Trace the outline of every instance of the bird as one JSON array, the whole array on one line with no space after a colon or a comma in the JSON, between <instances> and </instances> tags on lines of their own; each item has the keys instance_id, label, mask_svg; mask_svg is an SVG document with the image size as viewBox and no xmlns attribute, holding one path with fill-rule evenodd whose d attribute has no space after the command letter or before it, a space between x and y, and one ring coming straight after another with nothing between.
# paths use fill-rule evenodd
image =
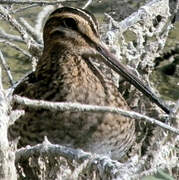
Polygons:
<instances>
[{"instance_id":1,"label":"bird","mask_svg":"<svg viewBox=\"0 0 179 180\"><path fill-rule=\"evenodd\" d=\"M136 87L153 101L161 107L164 111L168 112L168 110L146 86L136 76L131 73L129 69L118 61L115 56L111 54L106 45L100 40L100 36L98 30L98 23L94 15L83 9L71 7L61 7L52 12L47 19L43 29L43 35L44 47L42 55L37 64L36 70L28 75L15 89L13 94L23 96L31 99L44 100L52 102L72 102L85 104L118 107L126 110L130 110L128 105L112 81L105 79L105 77L91 62L90 57L97 58L122 76ZM31 108L20 105L13 105L17 108L21 108L25 110L25 115L15 122L9 129L9 136L10 140L18 139L18 147L24 147L27 145L34 145L43 142L45 135L51 143L64 145L68 147L79 148L85 151L100 154L108 155L113 159L119 160L128 152L135 140L135 120L118 114L105 113L77 112L66 111L62 112L52 112L48 110Z\"/></svg>"}]
</instances>

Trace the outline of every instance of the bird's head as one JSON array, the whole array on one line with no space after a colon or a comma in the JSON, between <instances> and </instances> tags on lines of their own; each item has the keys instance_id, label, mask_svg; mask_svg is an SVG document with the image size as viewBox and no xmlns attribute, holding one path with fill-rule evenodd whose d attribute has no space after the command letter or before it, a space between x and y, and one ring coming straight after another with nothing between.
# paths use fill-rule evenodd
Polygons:
<instances>
[{"instance_id":1,"label":"bird's head","mask_svg":"<svg viewBox=\"0 0 179 180\"><path fill-rule=\"evenodd\" d=\"M78 55L82 55L86 53L91 53L91 54L95 52L95 45L100 44L102 43L99 36L98 29L98 24L96 18L90 13L88 11L76 8L68 7L63 7L58 9L51 13L44 27L43 40L44 38L44 47L48 47L55 43L61 45L61 47L65 48L74 53Z\"/></svg>"}]
</instances>

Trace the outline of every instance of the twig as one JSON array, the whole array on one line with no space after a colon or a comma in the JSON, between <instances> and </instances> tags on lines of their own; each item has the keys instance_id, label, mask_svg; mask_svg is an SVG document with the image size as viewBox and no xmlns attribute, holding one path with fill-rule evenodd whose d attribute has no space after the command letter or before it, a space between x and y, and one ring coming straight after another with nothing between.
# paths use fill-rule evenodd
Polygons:
<instances>
[{"instance_id":1,"label":"twig","mask_svg":"<svg viewBox=\"0 0 179 180\"><path fill-rule=\"evenodd\" d=\"M86 4L82 7L82 9L86 9L92 2L94 0L88 0Z\"/></svg>"},{"instance_id":2,"label":"twig","mask_svg":"<svg viewBox=\"0 0 179 180\"><path fill-rule=\"evenodd\" d=\"M12 25L20 34L22 38L29 47L32 45L30 44L36 44L34 45L39 46L29 35L25 30L18 22L17 20L10 15L8 10L6 9L1 5L0 6L0 16L6 21Z\"/></svg>"},{"instance_id":3,"label":"twig","mask_svg":"<svg viewBox=\"0 0 179 180\"><path fill-rule=\"evenodd\" d=\"M38 14L36 19L36 23L34 29L35 27L35 31L39 34L40 34L42 26L44 20L47 16L49 13L50 12L54 9L54 6L45 6ZM41 39L43 38L41 37L40 37Z\"/></svg>"},{"instance_id":4,"label":"twig","mask_svg":"<svg viewBox=\"0 0 179 180\"><path fill-rule=\"evenodd\" d=\"M78 2L74 0L75 1L70 0L72 1L63 0L53 1L52 2L48 1L43 1L33 0L29 1L25 0L7 0L9 1L5 0L0 0L0 4L19 4L23 5L28 4L38 4L39 6L48 5L54 5L61 4L63 2Z\"/></svg>"},{"instance_id":5,"label":"twig","mask_svg":"<svg viewBox=\"0 0 179 180\"><path fill-rule=\"evenodd\" d=\"M6 72L9 79L10 84L11 84L12 87L14 83L13 81L13 77L12 76L9 68L3 55L0 49L0 60L3 67L5 71Z\"/></svg>"},{"instance_id":6,"label":"twig","mask_svg":"<svg viewBox=\"0 0 179 180\"><path fill-rule=\"evenodd\" d=\"M16 9L11 10L12 15L13 14L24 11L25 10L31 8L37 7L39 5L35 4L31 4L33 5L30 5Z\"/></svg>"},{"instance_id":7,"label":"twig","mask_svg":"<svg viewBox=\"0 0 179 180\"><path fill-rule=\"evenodd\" d=\"M77 103L63 102L59 103L55 102L51 102L40 100L33 100L23 97L16 95L12 98L14 98L14 101L20 104L34 108L38 108L36 109L42 108L47 109L53 111L61 111L86 112L91 112L102 113L107 112L120 114L123 116L128 117L134 119L140 120L144 120L151 123L161 127L170 131L174 133L179 134L179 129L177 129L161 122L153 118L148 117L132 111L128 111L113 107L105 106L90 105Z\"/></svg>"},{"instance_id":8,"label":"twig","mask_svg":"<svg viewBox=\"0 0 179 180\"><path fill-rule=\"evenodd\" d=\"M25 28L29 35L31 35L32 38L36 41L37 41L38 44L42 44L42 39L40 38L40 34L37 34L39 33L35 30L36 29L32 27L24 18L20 17L19 20L19 21L23 26Z\"/></svg>"},{"instance_id":9,"label":"twig","mask_svg":"<svg viewBox=\"0 0 179 180\"><path fill-rule=\"evenodd\" d=\"M0 38L0 43L6 44L7 45L15 49L20 52L26 56L30 59L32 58L31 54L26 51L15 44L6 40L1 40Z\"/></svg>"},{"instance_id":10,"label":"twig","mask_svg":"<svg viewBox=\"0 0 179 180\"><path fill-rule=\"evenodd\" d=\"M29 36L22 26L17 22L17 20L10 15L9 16L9 11L2 6L0 4L0 15L3 19L9 23L20 33L22 38L25 42L29 44Z\"/></svg>"},{"instance_id":11,"label":"twig","mask_svg":"<svg viewBox=\"0 0 179 180\"><path fill-rule=\"evenodd\" d=\"M43 20L46 18L50 11L51 11L55 8L52 6L47 6L42 9L44 10L41 10L37 17L35 27L32 27L25 19L21 17L20 19L19 17L20 22L25 28L28 33L30 33L30 34L37 43L42 44L43 44L42 36L41 35L41 31Z\"/></svg>"},{"instance_id":12,"label":"twig","mask_svg":"<svg viewBox=\"0 0 179 180\"><path fill-rule=\"evenodd\" d=\"M7 39L9 41L14 41L24 43L24 40L19 36L6 33L4 30L0 29L0 38L5 39Z\"/></svg>"}]
</instances>

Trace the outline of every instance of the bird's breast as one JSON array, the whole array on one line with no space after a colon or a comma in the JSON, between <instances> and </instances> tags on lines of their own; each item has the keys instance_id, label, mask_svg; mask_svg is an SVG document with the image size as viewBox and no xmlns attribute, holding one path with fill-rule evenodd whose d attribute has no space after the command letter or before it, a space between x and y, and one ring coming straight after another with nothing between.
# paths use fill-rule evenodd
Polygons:
<instances>
[{"instance_id":1,"label":"bird's breast","mask_svg":"<svg viewBox=\"0 0 179 180\"><path fill-rule=\"evenodd\" d=\"M73 112L68 111L64 112L51 112L43 109L37 110L20 106L19 108L24 108L26 112L24 117L18 120L10 129L11 137L20 136L19 146L23 146L29 144L33 145L43 141L44 136L47 136L50 141L54 143L69 145L76 148L81 148L87 151L92 151L98 153L106 153L111 152L113 158L119 157L126 152L131 145L134 139L134 121L116 114L107 113ZM79 57L75 56L71 57L71 55L63 56L59 59L54 55L53 55L50 62L45 65L43 63L37 67L37 72L27 80L23 82L16 88L15 93L24 96L34 99L45 100L59 102L79 102L79 103L119 107L125 109L129 109L125 101L121 96L115 86L104 81L102 83L84 61Z\"/></svg>"}]
</instances>

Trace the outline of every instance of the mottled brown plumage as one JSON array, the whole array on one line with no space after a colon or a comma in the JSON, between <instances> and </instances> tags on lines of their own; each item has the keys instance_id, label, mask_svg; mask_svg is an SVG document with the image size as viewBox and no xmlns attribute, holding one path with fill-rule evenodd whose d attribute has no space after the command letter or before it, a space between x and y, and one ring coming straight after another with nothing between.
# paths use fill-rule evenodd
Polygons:
<instances>
[{"instance_id":1,"label":"mottled brown plumage","mask_svg":"<svg viewBox=\"0 0 179 180\"><path fill-rule=\"evenodd\" d=\"M96 47L94 43L101 44L97 29L97 24L95 18L90 14L82 9L67 8L61 8L52 13L46 23L44 29L44 49L43 54L38 63L36 71L32 73L15 89L14 93L23 96L34 99L45 100L59 102L76 102L88 104L113 106L128 110L129 109L125 101L119 93L117 88L109 80L107 81L95 69L91 68L86 55L90 56L94 52ZM19 136L19 146L32 145L42 142L45 135L53 143L61 144L76 148L81 148L86 151L108 154L115 159L119 159L130 147L133 142L134 138L135 125L133 120L116 114L104 113L64 112L52 112L45 110L36 110L25 107L20 107L25 109L26 113L24 117L20 119L9 129L11 140Z\"/></svg>"}]
</instances>

